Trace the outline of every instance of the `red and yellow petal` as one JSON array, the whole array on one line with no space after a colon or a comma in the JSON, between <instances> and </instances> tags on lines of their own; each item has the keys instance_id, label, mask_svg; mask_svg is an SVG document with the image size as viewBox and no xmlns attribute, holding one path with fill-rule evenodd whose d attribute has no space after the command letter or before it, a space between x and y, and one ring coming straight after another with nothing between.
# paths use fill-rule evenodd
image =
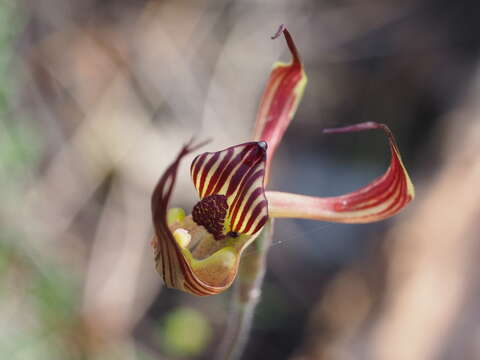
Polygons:
<instances>
[{"instance_id":1,"label":"red and yellow petal","mask_svg":"<svg viewBox=\"0 0 480 360\"><path fill-rule=\"evenodd\" d=\"M250 142L227 148L221 151L204 153L195 158L191 166L191 176L201 200L195 207L193 213L195 221L204 226L214 235L216 239L220 239L230 233L249 235L253 235L261 229L268 219L268 208L263 186L265 171L267 146L265 142ZM224 204L228 205L226 210ZM218 227L223 225L223 229Z\"/></svg>"},{"instance_id":2,"label":"red and yellow petal","mask_svg":"<svg viewBox=\"0 0 480 360\"><path fill-rule=\"evenodd\" d=\"M270 165L275 151L281 140L283 135L294 115L301 99L305 87L307 83L307 78L297 50L293 40L287 29L282 25L276 34L271 38L275 38L283 34L292 56L292 61L288 64L279 62L275 63L264 91L257 115L254 135L254 139L258 141L266 141L268 144L265 185L268 181Z\"/></svg>"},{"instance_id":3,"label":"red and yellow petal","mask_svg":"<svg viewBox=\"0 0 480 360\"><path fill-rule=\"evenodd\" d=\"M386 125L372 122L368 122L342 128L332 129L326 129L325 133L338 133L376 129L382 129L388 137L391 153L391 162L389 167L383 175L364 187L354 192L340 196L324 198L277 192L266 192L269 205L270 216L277 217L303 218L344 223L364 223L382 220L394 215L403 209L414 197L414 188L401 158L395 138Z\"/></svg>"}]
</instances>

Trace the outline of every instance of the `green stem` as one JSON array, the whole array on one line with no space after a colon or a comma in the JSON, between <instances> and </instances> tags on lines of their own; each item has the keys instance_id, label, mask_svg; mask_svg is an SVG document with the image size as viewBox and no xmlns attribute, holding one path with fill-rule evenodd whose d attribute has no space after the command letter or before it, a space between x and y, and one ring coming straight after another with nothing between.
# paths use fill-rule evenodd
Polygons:
<instances>
[{"instance_id":1,"label":"green stem","mask_svg":"<svg viewBox=\"0 0 480 360\"><path fill-rule=\"evenodd\" d=\"M236 360L240 358L247 342L252 323L255 308L259 301L261 293L261 288L266 269L266 258L273 235L273 221L271 218L266 224L262 231L255 241L253 252L245 254L245 257L241 261L238 278L235 285L232 301L232 306L227 325L227 330L221 345L217 354L217 360Z\"/></svg>"}]
</instances>

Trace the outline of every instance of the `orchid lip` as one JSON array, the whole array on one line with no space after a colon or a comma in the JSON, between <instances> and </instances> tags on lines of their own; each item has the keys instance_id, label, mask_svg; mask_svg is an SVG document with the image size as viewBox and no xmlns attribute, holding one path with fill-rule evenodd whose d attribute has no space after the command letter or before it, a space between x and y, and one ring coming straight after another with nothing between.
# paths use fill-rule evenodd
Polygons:
<instances>
[{"instance_id":1,"label":"orchid lip","mask_svg":"<svg viewBox=\"0 0 480 360\"><path fill-rule=\"evenodd\" d=\"M194 159L191 166L191 177L201 199L194 208L193 218L199 225L203 225L218 240L225 238L228 234L253 235L259 231L268 219L268 205L265 197L263 184L267 157L267 143L263 141L246 143L230 147L220 151L203 153Z\"/></svg>"}]
</instances>

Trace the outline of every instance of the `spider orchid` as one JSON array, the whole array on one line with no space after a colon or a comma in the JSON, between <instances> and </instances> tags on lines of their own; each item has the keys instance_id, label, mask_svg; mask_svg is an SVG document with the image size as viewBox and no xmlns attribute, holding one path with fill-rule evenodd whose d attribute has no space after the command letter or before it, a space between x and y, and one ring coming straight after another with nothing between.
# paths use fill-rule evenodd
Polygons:
<instances>
[{"instance_id":1,"label":"spider orchid","mask_svg":"<svg viewBox=\"0 0 480 360\"><path fill-rule=\"evenodd\" d=\"M240 258L246 247L254 241L270 218L302 218L345 223L363 223L377 221L393 216L406 206L414 197L414 189L400 156L399 150L393 135L386 125L370 122L334 129L325 129L326 134L379 129L383 130L388 139L391 153L390 165L383 175L359 190L340 196L323 198L265 190L274 153L288 125L293 117L307 82L305 73L293 40L286 28L282 25L272 39L283 34L292 56L291 64L275 63L259 106L253 141L233 146L217 152L209 152L198 155L191 164L191 176L200 199L187 217L182 209L168 209L180 162L186 155L195 151L204 144L194 145L192 141L183 147L177 157L161 177L153 192L151 204L155 235L152 241L157 271L161 274L166 286L202 296L220 293L229 287L235 279L239 265Z\"/></svg>"}]
</instances>

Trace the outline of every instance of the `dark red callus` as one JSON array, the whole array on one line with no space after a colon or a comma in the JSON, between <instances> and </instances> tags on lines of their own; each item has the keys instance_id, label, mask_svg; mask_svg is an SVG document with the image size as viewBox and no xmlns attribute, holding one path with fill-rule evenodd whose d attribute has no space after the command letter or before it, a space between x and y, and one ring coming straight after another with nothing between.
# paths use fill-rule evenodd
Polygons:
<instances>
[{"instance_id":1,"label":"dark red callus","mask_svg":"<svg viewBox=\"0 0 480 360\"><path fill-rule=\"evenodd\" d=\"M225 195L213 195L206 197L200 201L193 207L192 214L193 220L198 224L205 227L206 230L213 235L216 240L220 240L225 238L224 229L224 224L228 209L227 198Z\"/></svg>"}]
</instances>

